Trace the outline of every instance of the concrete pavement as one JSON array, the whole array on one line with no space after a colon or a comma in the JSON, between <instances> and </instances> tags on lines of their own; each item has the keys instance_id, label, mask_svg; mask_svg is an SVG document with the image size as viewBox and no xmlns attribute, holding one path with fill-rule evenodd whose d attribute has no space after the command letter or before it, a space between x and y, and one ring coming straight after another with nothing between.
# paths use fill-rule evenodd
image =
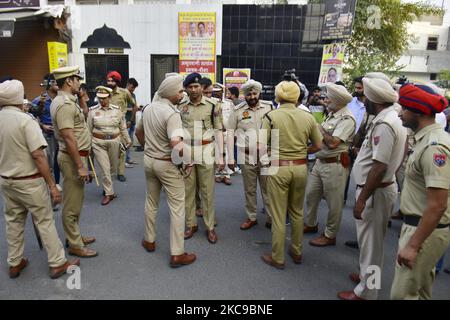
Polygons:
<instances>
[{"instance_id":1,"label":"concrete pavement","mask_svg":"<svg viewBox=\"0 0 450 320\"><path fill-rule=\"evenodd\" d=\"M176 269L169 268L169 216L164 192L162 193L158 221L157 250L153 253L148 253L139 245L143 235L143 214L145 194L145 182L142 153L133 153L134 158L141 164L126 170L127 182L114 181L118 197L107 206L101 206L102 189L92 184L87 186L81 222L81 229L84 235L95 236L98 241L91 246L99 252L98 258L81 259L81 290L69 290L66 286L67 275L57 280L51 280L48 276L48 268L45 251L40 251L34 236L30 218L27 223L25 253L31 262L18 279L8 279L7 250L3 214L0 220L0 299L276 299L335 299L338 291L351 290L354 286L348 277L349 272L357 271L358 251L344 246L346 240L356 239L352 210L354 189L352 185L336 247L318 248L310 246L307 242L316 235L306 235L304 241L303 263L296 266L286 254L286 270L277 270L266 265L260 259L260 254L270 251L271 233L264 226L265 216L259 215L259 224L250 230L242 231L238 227L246 218L244 208L244 194L241 176L232 176L233 185L216 184L216 203L218 244L212 245L207 242L204 225L199 218L199 230L192 239L185 241L186 250L197 254L198 260L192 265ZM394 271L394 265L400 222L394 221L386 236L385 263L380 298L388 299ZM450 299L450 275L441 272L436 278L433 295L434 299ZM319 226L323 230L326 215L326 205L323 200L320 207ZM60 210L56 215L57 228L62 241L64 236ZM446 267L450 265L450 249L447 253ZM258 204L261 210L261 198Z\"/></svg>"}]
</instances>

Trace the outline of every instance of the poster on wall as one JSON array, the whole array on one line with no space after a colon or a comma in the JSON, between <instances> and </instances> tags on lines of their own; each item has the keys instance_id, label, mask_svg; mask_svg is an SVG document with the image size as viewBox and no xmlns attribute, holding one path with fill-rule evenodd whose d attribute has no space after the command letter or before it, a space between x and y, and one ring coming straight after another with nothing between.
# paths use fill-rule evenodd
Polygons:
<instances>
[{"instance_id":1,"label":"poster on wall","mask_svg":"<svg viewBox=\"0 0 450 320\"><path fill-rule=\"evenodd\" d=\"M320 86L324 85L328 82L334 83L337 81L342 81L344 53L345 45L341 43L332 43L334 44L324 45L323 49L323 53L318 84Z\"/></svg>"},{"instance_id":2,"label":"poster on wall","mask_svg":"<svg viewBox=\"0 0 450 320\"><path fill-rule=\"evenodd\" d=\"M40 6L40 1L38 0L1 0L0 3L0 8L27 8L32 7L39 8Z\"/></svg>"},{"instance_id":3,"label":"poster on wall","mask_svg":"<svg viewBox=\"0 0 450 320\"><path fill-rule=\"evenodd\" d=\"M178 19L179 41L179 73L184 76L195 71L205 77L210 78L213 83L216 82L215 76L216 62L216 12L179 12Z\"/></svg>"},{"instance_id":4,"label":"poster on wall","mask_svg":"<svg viewBox=\"0 0 450 320\"><path fill-rule=\"evenodd\" d=\"M67 66L68 64L68 55L67 44L58 42L49 42L47 43L48 47L49 67L50 72L53 72L53 70L58 68Z\"/></svg>"},{"instance_id":5,"label":"poster on wall","mask_svg":"<svg viewBox=\"0 0 450 320\"><path fill-rule=\"evenodd\" d=\"M327 0L325 3L325 14L324 21L322 29L321 38L323 40L336 40L347 39L351 37L352 30L352 26L354 21L355 16L356 0Z\"/></svg>"},{"instance_id":6,"label":"poster on wall","mask_svg":"<svg viewBox=\"0 0 450 320\"><path fill-rule=\"evenodd\" d=\"M223 83L226 88L229 88L234 86L239 88L241 97L242 99L243 95L241 88L244 83L250 79L251 79L251 69L247 68L223 68Z\"/></svg>"}]
</instances>

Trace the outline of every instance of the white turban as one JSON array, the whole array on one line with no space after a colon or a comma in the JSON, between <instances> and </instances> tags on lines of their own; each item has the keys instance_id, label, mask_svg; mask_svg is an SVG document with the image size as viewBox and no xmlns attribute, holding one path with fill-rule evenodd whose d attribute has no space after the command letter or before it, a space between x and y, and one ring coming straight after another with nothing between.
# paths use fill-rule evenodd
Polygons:
<instances>
[{"instance_id":1,"label":"white turban","mask_svg":"<svg viewBox=\"0 0 450 320\"><path fill-rule=\"evenodd\" d=\"M381 72L369 72L363 77L374 79L379 79L384 80L390 84L391 84L391 81L389 77L385 74Z\"/></svg>"},{"instance_id":2,"label":"white turban","mask_svg":"<svg viewBox=\"0 0 450 320\"><path fill-rule=\"evenodd\" d=\"M351 94L349 93L345 87L341 85L337 85L333 83L330 82L326 84L327 92L327 96L336 106L340 107L345 106L352 101L353 98Z\"/></svg>"},{"instance_id":3,"label":"white turban","mask_svg":"<svg viewBox=\"0 0 450 320\"><path fill-rule=\"evenodd\" d=\"M158 89L158 93L160 97L164 98L168 98L175 95L181 90L183 89L183 78L181 75L177 74L172 74L174 75L167 76L160 85Z\"/></svg>"},{"instance_id":4,"label":"white turban","mask_svg":"<svg viewBox=\"0 0 450 320\"><path fill-rule=\"evenodd\" d=\"M241 89L243 90L244 95L246 95L249 91L254 90L258 92L259 94L262 90L262 84L259 82L252 79L250 79L242 85Z\"/></svg>"},{"instance_id":5,"label":"white turban","mask_svg":"<svg viewBox=\"0 0 450 320\"><path fill-rule=\"evenodd\" d=\"M15 80L8 80L0 84L0 106L13 105L23 105L24 99L24 87L21 81Z\"/></svg>"},{"instance_id":6,"label":"white turban","mask_svg":"<svg viewBox=\"0 0 450 320\"><path fill-rule=\"evenodd\" d=\"M298 85L294 82L292 81L281 81L275 88L275 94L277 102L281 102L284 101L293 103L297 103L300 95L300 89Z\"/></svg>"},{"instance_id":7,"label":"white turban","mask_svg":"<svg viewBox=\"0 0 450 320\"><path fill-rule=\"evenodd\" d=\"M374 103L380 104L389 103L394 103L398 101L398 94L393 88L390 83L389 83L384 80L377 78L369 78L363 77L364 94L368 99Z\"/></svg>"}]
</instances>

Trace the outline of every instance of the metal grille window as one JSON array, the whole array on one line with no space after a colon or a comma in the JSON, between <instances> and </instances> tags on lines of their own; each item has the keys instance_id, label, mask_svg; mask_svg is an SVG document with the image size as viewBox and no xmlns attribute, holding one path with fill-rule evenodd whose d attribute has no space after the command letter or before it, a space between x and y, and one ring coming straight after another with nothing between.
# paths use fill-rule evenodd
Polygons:
<instances>
[{"instance_id":1,"label":"metal grille window","mask_svg":"<svg viewBox=\"0 0 450 320\"><path fill-rule=\"evenodd\" d=\"M102 85L106 84L106 77L107 73L114 70L119 72L122 77L122 83L119 85L124 88L129 77L129 62L128 55L107 55L89 54L85 54L85 61L86 81L89 91L89 95L92 100L95 94L95 86Z\"/></svg>"},{"instance_id":2,"label":"metal grille window","mask_svg":"<svg viewBox=\"0 0 450 320\"><path fill-rule=\"evenodd\" d=\"M178 55L151 55L151 96L153 96L164 79L166 73L177 72L179 71L179 66Z\"/></svg>"},{"instance_id":3,"label":"metal grille window","mask_svg":"<svg viewBox=\"0 0 450 320\"><path fill-rule=\"evenodd\" d=\"M428 39L427 50L437 50L438 44L438 37L436 36L429 36Z\"/></svg>"}]
</instances>

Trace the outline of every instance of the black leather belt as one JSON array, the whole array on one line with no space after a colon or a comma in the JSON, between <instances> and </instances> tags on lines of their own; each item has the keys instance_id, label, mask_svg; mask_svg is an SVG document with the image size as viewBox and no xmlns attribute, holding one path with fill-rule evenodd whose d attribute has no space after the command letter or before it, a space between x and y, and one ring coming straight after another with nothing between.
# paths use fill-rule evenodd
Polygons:
<instances>
[{"instance_id":1,"label":"black leather belt","mask_svg":"<svg viewBox=\"0 0 450 320\"><path fill-rule=\"evenodd\" d=\"M404 215L404 223L408 225L415 226L417 227L419 223L421 218L420 216L412 215ZM450 224L438 224L436 228L438 229L442 229L450 227Z\"/></svg>"}]
</instances>

